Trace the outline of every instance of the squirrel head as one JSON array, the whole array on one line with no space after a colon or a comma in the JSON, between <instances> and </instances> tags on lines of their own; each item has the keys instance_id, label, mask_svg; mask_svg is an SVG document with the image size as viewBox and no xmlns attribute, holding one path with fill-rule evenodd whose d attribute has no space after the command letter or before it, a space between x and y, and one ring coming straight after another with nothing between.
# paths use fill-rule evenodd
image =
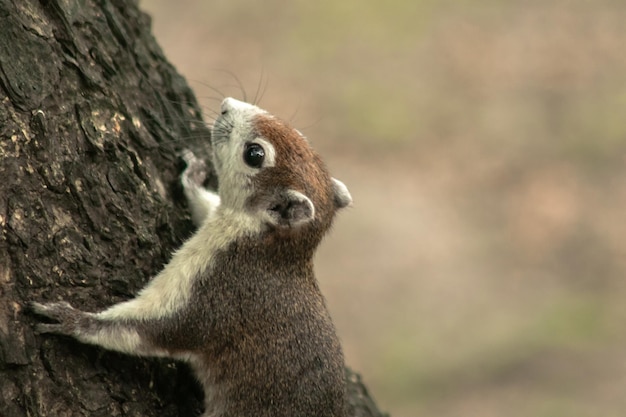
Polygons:
<instances>
[{"instance_id":1,"label":"squirrel head","mask_svg":"<svg viewBox=\"0 0 626 417\"><path fill-rule=\"evenodd\" d=\"M300 132L257 106L226 97L221 106L221 113L212 127L213 162L218 176L220 198L223 206L236 212L242 212L257 219L265 227L285 233L296 233L302 230L317 230L322 234L329 228L336 211L351 204L352 198L346 186L340 181L331 177L321 159Z\"/></svg>"}]
</instances>

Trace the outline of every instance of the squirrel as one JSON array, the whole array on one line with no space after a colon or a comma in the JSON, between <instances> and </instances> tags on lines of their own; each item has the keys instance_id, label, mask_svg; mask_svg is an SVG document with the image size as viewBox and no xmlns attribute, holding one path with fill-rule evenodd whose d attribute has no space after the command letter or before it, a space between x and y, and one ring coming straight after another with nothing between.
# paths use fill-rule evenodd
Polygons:
<instances>
[{"instance_id":1,"label":"squirrel","mask_svg":"<svg viewBox=\"0 0 626 417\"><path fill-rule=\"evenodd\" d=\"M208 190L202 184L206 176L206 165L189 150L182 155L187 165L180 179L197 231L173 255L169 263L133 298L97 313L84 312L65 302L31 303L31 309L37 314L52 319L53 323L38 323L37 333L54 333L73 337L82 342L133 355L175 358L189 363L203 388L205 396L204 417L345 417L346 393L343 352L313 271L313 255L338 210L351 204L352 198L346 186L331 176L320 158L300 132L258 106L226 97L211 130L212 160L218 179L218 193Z\"/></svg>"}]
</instances>

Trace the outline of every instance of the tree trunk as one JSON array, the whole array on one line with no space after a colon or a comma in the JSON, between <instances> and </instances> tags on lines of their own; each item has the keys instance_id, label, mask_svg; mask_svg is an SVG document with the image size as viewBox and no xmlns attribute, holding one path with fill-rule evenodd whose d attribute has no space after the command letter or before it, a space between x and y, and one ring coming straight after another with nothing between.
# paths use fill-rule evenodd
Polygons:
<instances>
[{"instance_id":1,"label":"tree trunk","mask_svg":"<svg viewBox=\"0 0 626 417\"><path fill-rule=\"evenodd\" d=\"M32 328L33 319L23 308L29 300L48 301L62 299L88 310L97 310L133 296L167 261L172 252L193 230L176 181L181 168L176 154L186 146L205 156L210 133L202 122L194 94L165 58L150 32L150 18L139 11L135 2L124 0L0 0L0 279L0 417L39 416L196 416L202 411L202 393L186 366L170 361L141 359L106 351L65 338L34 335ZM352 416L381 416L358 377L347 370Z\"/></svg>"}]
</instances>

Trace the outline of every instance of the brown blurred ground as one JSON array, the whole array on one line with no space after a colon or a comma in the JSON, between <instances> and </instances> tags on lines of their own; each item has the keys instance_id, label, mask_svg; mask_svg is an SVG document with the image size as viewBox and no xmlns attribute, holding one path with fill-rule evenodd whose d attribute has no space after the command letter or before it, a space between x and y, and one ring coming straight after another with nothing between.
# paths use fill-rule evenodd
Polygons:
<instances>
[{"instance_id":1,"label":"brown blurred ground","mask_svg":"<svg viewBox=\"0 0 626 417\"><path fill-rule=\"evenodd\" d=\"M264 92L259 104L302 129L327 159L334 174L348 185L356 201L353 208L341 215L333 232L318 253L318 274L345 346L349 364L363 373L381 407L396 417L425 416L564 416L624 416L626 405L626 2L605 0L529 1L396 0L383 2L343 0L277 2L143 0L143 8L154 16L155 33L169 58L188 79L210 115L223 94L244 98L230 72L242 82L249 101Z\"/></svg>"}]
</instances>

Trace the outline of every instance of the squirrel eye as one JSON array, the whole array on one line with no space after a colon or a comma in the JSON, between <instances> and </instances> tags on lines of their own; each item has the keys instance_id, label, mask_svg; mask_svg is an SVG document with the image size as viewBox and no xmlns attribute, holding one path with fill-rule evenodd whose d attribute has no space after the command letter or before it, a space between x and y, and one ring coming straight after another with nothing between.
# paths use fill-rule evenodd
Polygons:
<instances>
[{"instance_id":1,"label":"squirrel eye","mask_svg":"<svg viewBox=\"0 0 626 417\"><path fill-rule=\"evenodd\" d=\"M265 156L265 152L262 146L256 143L250 143L245 146L243 157L244 160L247 165L253 168L259 168L262 166Z\"/></svg>"}]
</instances>

